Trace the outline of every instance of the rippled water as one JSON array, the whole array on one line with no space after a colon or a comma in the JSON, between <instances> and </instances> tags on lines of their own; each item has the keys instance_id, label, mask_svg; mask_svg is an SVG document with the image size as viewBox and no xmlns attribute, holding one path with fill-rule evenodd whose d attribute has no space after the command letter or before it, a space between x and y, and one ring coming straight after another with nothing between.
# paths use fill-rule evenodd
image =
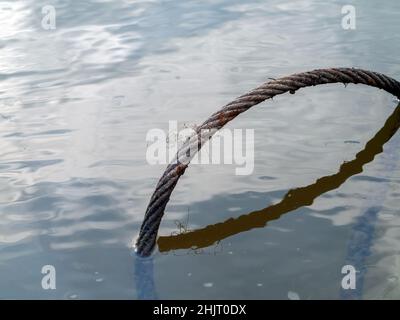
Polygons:
<instances>
[{"instance_id":1,"label":"rippled water","mask_svg":"<svg viewBox=\"0 0 400 320\"><path fill-rule=\"evenodd\" d=\"M312 204L283 215L266 226L231 236L200 250L157 251L151 260L139 261L132 252L132 241L137 235L147 202L165 166L150 166L146 161L146 133L153 128L168 128L168 118L187 124L198 124L224 104L270 78L322 67L346 66L367 68L400 79L400 45L399 2L394 0L382 3L370 0L357 4L357 30L343 30L341 9L348 1L301 0L297 1L127 1L20 0L0 2L0 298L115 298L134 299L143 297L174 298L226 298L285 299L293 297L331 299L343 297L341 290L342 266L355 260L364 271L355 298L399 298L400 242L399 234L400 164L399 158L400 134L395 135L373 161L365 165L363 172L351 177L339 188L322 194ZM180 232L176 221L184 222L186 229L194 230L279 203L289 189L310 185L319 178L337 173L342 162L352 160L383 125L397 104L389 94L362 86L327 85L297 92L295 96L285 95L258 106L229 124L228 128L255 128L255 170L251 176L235 176L233 165L193 165L181 180L172 196L159 235L166 236ZM56 267L57 290L42 290L41 267L50 264ZM44 30L41 25L43 5L54 5L57 16L56 30Z\"/></svg>"}]
</instances>

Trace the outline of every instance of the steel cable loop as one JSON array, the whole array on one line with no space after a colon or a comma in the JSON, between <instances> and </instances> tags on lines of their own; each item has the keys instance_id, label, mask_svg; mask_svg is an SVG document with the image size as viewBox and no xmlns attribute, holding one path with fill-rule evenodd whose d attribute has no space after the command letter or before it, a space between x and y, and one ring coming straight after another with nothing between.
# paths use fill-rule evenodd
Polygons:
<instances>
[{"instance_id":1,"label":"steel cable loop","mask_svg":"<svg viewBox=\"0 0 400 320\"><path fill-rule=\"evenodd\" d=\"M197 133L181 146L177 153L175 162L168 165L164 173L160 179L152 196L148 205L136 244L136 251L139 256L149 256L152 252L155 246L159 227L167 204L174 189L179 179L184 173L195 154L209 138L226 124L253 106L273 97L287 92L294 94L297 90L301 88L331 83L356 84L362 84L382 89L400 99L400 83L394 79L380 73L354 68L331 68L327 69L318 69L311 71L299 73L273 80L267 82L227 104L220 110L212 115L195 130ZM201 133L208 128L210 134L206 135ZM193 150L191 147L198 146Z\"/></svg>"}]
</instances>

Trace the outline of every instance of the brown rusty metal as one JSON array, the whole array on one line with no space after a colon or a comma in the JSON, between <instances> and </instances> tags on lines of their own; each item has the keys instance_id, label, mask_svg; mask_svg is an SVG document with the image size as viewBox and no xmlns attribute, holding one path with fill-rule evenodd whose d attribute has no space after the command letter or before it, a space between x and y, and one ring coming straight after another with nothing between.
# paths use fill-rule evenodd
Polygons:
<instances>
[{"instance_id":1,"label":"brown rusty metal","mask_svg":"<svg viewBox=\"0 0 400 320\"><path fill-rule=\"evenodd\" d=\"M191 144L196 143L198 151L207 140L227 123L253 106L273 97L287 92L294 94L297 90L301 88L331 83L356 84L362 84L385 90L400 99L400 83L394 79L380 73L360 69L350 68L332 68L328 69L319 69L307 72L295 74L281 78L272 80L237 98L223 107L222 109L215 113L196 129L195 140L183 144L178 151L175 163L169 164L159 181L148 205L136 244L136 251L139 256L149 256L153 250L155 245L159 227L167 204L174 189L179 179L185 172L189 164L191 159L194 155L189 152ZM212 129L209 136L204 139L201 135L201 131L206 129Z\"/></svg>"}]
</instances>

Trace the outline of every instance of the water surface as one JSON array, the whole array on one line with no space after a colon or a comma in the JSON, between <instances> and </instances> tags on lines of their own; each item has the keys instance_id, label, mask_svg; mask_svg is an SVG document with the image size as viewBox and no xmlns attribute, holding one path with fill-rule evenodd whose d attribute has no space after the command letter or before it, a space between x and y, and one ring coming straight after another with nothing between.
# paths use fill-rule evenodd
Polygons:
<instances>
[{"instance_id":1,"label":"water surface","mask_svg":"<svg viewBox=\"0 0 400 320\"><path fill-rule=\"evenodd\" d=\"M167 129L169 119L188 125L200 123L224 104L268 79L317 68L338 66L370 69L400 79L400 26L398 18L400 3L395 0L354 2L357 12L357 30L343 30L341 9L348 1L301 0L297 1L126 1L19 0L0 3L0 298L80 299L157 297L167 299L207 298L264 299L286 299L295 293L302 299L341 299L341 268L362 251L363 287L355 294L356 298L399 298L399 200L400 196L399 133L385 144L383 152L338 188L322 194L309 206L301 207L270 222L266 226L231 236L200 250L182 249L155 253L151 261L139 261L132 252L132 241L137 235L150 196L165 166L150 166L146 161L146 133L153 128ZM160 236L178 233L177 221L184 223L187 229L195 230L279 203L289 190L313 184L318 178L335 174L344 161L351 161L383 125L397 104L388 93L363 86L326 85L275 98L254 108L229 124L227 128L253 128L255 132L255 170L251 176L236 176L234 165L197 165L191 166L174 191L160 230ZM40 269L49 263L57 269L57 290L42 290ZM56 30L43 30L41 23L43 5L54 5L57 15ZM371 237L370 241L356 241L360 223ZM374 209L372 219L363 220Z\"/></svg>"}]
</instances>

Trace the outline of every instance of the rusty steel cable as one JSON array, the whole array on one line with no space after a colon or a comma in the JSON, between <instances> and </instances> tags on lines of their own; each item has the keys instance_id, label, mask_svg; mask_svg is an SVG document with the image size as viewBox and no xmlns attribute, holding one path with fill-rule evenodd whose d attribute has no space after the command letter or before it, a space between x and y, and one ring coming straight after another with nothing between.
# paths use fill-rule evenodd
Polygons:
<instances>
[{"instance_id":1,"label":"rusty steel cable","mask_svg":"<svg viewBox=\"0 0 400 320\"><path fill-rule=\"evenodd\" d=\"M382 89L400 99L400 83L394 79L380 73L354 68L329 68L294 74L267 82L227 104L220 110L212 115L195 130L196 134L187 139L178 150L175 160L169 164L159 181L148 205L136 244L136 251L139 256L149 256L155 247L158 231L166 206L179 179L184 173L195 153L201 149L202 145L227 123L242 113L263 101L287 92L294 94L300 88L332 83L355 84L362 84Z\"/></svg>"}]
</instances>

